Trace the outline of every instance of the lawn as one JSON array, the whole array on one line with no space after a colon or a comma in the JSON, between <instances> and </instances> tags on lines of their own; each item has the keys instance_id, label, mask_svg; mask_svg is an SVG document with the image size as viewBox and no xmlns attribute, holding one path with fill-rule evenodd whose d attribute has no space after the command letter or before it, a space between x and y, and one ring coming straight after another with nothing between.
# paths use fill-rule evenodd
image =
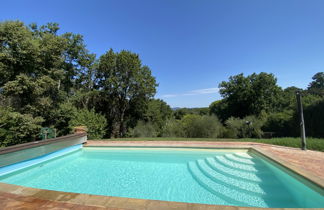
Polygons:
<instances>
[{"instance_id":1,"label":"lawn","mask_svg":"<svg viewBox=\"0 0 324 210\"><path fill-rule=\"evenodd\" d=\"M218 138L220 139L206 138L184 138L164 137L157 137L153 138L125 138L111 139L107 139L105 140L122 141L223 141L250 142L254 142L270 144L283 146L300 148L301 146L301 142L300 138L293 138L289 137L285 138L281 138L261 139L248 138L238 139L224 139ZM307 149L311 150L315 150L324 152L324 139L314 138L307 138Z\"/></svg>"}]
</instances>

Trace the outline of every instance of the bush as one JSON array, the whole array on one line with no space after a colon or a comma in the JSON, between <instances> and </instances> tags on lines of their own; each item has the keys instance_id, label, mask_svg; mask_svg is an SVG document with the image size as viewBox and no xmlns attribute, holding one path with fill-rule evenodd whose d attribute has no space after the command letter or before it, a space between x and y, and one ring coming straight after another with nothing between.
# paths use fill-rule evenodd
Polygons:
<instances>
[{"instance_id":1,"label":"bush","mask_svg":"<svg viewBox=\"0 0 324 210\"><path fill-rule=\"evenodd\" d=\"M157 137L158 132L156 131L155 126L151 123L150 122L146 123L142 121L139 121L136 126L132 129L129 130L128 135L130 137Z\"/></svg>"},{"instance_id":2,"label":"bush","mask_svg":"<svg viewBox=\"0 0 324 210\"><path fill-rule=\"evenodd\" d=\"M221 137L224 129L222 125L219 121L217 117L213 116L206 116L208 115L203 116L190 114L189 115L185 115L181 121L182 127L184 132L184 136L182 137L195 138L212 138Z\"/></svg>"},{"instance_id":3,"label":"bush","mask_svg":"<svg viewBox=\"0 0 324 210\"><path fill-rule=\"evenodd\" d=\"M181 121L173 119L169 119L171 120L167 120L163 128L162 129L162 136L165 137L183 137L184 135L184 131L182 126Z\"/></svg>"},{"instance_id":4,"label":"bush","mask_svg":"<svg viewBox=\"0 0 324 210\"><path fill-rule=\"evenodd\" d=\"M71 127L70 122L74 117L75 119L76 114L78 111L76 107L75 107L70 103L62 103L64 104L60 104L59 108L56 110L55 111L52 118L54 120L50 121L49 120L49 125L54 125L54 126L57 130L57 136L67 135L68 134L72 133L72 125Z\"/></svg>"},{"instance_id":5,"label":"bush","mask_svg":"<svg viewBox=\"0 0 324 210\"><path fill-rule=\"evenodd\" d=\"M107 124L106 118L102 115L98 113L96 113L93 109L89 111L90 110L85 109L81 109L74 113L74 114L73 118L69 121L69 125L70 127L81 126L86 126L88 129L88 139L102 139L105 134L106 130Z\"/></svg>"},{"instance_id":6,"label":"bush","mask_svg":"<svg viewBox=\"0 0 324 210\"><path fill-rule=\"evenodd\" d=\"M306 134L308 136L315 137L319 137L323 138L324 136L324 100L315 103L304 108L304 115ZM299 118L297 116L297 122L299 122ZM295 115L299 116L297 113Z\"/></svg>"},{"instance_id":7,"label":"bush","mask_svg":"<svg viewBox=\"0 0 324 210\"><path fill-rule=\"evenodd\" d=\"M261 129L262 125L263 125L263 121L259 119L254 116L248 116L244 118L243 119L231 117L225 122L226 126L226 128L225 137L230 138L261 138L263 133Z\"/></svg>"},{"instance_id":8,"label":"bush","mask_svg":"<svg viewBox=\"0 0 324 210\"><path fill-rule=\"evenodd\" d=\"M265 132L274 132L274 136L281 137L293 136L292 128L293 122L293 111L291 110L288 111L275 113L269 114L262 128Z\"/></svg>"},{"instance_id":9,"label":"bush","mask_svg":"<svg viewBox=\"0 0 324 210\"><path fill-rule=\"evenodd\" d=\"M12 109L4 107L0 107L0 147L9 146L29 142L36 140L37 136L40 131L42 121L43 123L43 118L39 117L34 118L28 114L21 114L12 110Z\"/></svg>"}]
</instances>

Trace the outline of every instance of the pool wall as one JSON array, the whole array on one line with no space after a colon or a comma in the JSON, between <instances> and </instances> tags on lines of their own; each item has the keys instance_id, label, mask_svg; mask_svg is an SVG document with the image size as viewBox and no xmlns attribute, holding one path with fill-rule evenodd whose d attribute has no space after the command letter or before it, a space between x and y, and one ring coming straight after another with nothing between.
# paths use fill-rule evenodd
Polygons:
<instances>
[{"instance_id":1,"label":"pool wall","mask_svg":"<svg viewBox=\"0 0 324 210\"><path fill-rule=\"evenodd\" d=\"M37 141L24 144L21 144L3 148L0 149L0 167L2 167L10 165L28 160L54 152L71 146L83 144L87 141L87 133L77 133L75 134L69 135L51 139L41 141Z\"/></svg>"},{"instance_id":2,"label":"pool wall","mask_svg":"<svg viewBox=\"0 0 324 210\"><path fill-rule=\"evenodd\" d=\"M41 163L66 155L72 152L74 152L82 148L82 144L77 144L63 149L37 157L20 162L9 165L8 166L0 167L0 177L4 176L5 175L10 174L14 172L34 166L36 166Z\"/></svg>"},{"instance_id":3,"label":"pool wall","mask_svg":"<svg viewBox=\"0 0 324 210\"><path fill-rule=\"evenodd\" d=\"M313 199L320 201L322 206L324 206L324 202L322 198L324 195L324 189L317 185L307 178L286 167L275 160L269 157L254 149L250 149L250 155L259 157L264 163L266 165L274 171L274 175L282 182L282 184L286 185L291 194L293 194L297 201L301 206L307 204L311 203ZM309 186L306 188L302 185ZM311 196L312 200L308 200Z\"/></svg>"}]
</instances>

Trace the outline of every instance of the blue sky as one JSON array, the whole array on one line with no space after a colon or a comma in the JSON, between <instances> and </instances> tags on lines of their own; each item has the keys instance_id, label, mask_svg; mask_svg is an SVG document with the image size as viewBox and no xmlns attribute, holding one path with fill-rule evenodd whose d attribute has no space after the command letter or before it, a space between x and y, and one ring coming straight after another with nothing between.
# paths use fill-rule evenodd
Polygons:
<instances>
[{"instance_id":1,"label":"blue sky","mask_svg":"<svg viewBox=\"0 0 324 210\"><path fill-rule=\"evenodd\" d=\"M34 22L41 24L49 22L59 22L62 32L71 32L83 34L88 49L98 55L102 54L110 48L117 50L126 49L140 54L143 64L148 65L151 69L159 84L158 91L156 97L164 100L173 107L200 107L207 106L213 101L220 99L217 87L221 81L227 80L229 76L238 74L242 72L246 75L256 72L265 72L274 73L278 80L278 84L283 87L294 86L306 88L314 74L324 70L324 0L166 0L117 0L113 1L105 0L57 0L53 1L29 0L2 0L0 10L0 20L21 20L28 24Z\"/></svg>"}]
</instances>

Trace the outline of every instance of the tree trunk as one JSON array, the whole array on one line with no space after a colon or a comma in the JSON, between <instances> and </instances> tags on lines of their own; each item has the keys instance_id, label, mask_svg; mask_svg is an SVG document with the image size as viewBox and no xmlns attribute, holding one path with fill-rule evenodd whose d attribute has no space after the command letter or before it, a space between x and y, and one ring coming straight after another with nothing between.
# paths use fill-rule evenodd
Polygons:
<instances>
[{"instance_id":1,"label":"tree trunk","mask_svg":"<svg viewBox=\"0 0 324 210\"><path fill-rule=\"evenodd\" d=\"M125 122L124 121L126 108L126 104L124 103L125 104L121 109L120 120L119 129L119 133L120 137L124 137L125 131L125 124L124 126Z\"/></svg>"}]
</instances>

